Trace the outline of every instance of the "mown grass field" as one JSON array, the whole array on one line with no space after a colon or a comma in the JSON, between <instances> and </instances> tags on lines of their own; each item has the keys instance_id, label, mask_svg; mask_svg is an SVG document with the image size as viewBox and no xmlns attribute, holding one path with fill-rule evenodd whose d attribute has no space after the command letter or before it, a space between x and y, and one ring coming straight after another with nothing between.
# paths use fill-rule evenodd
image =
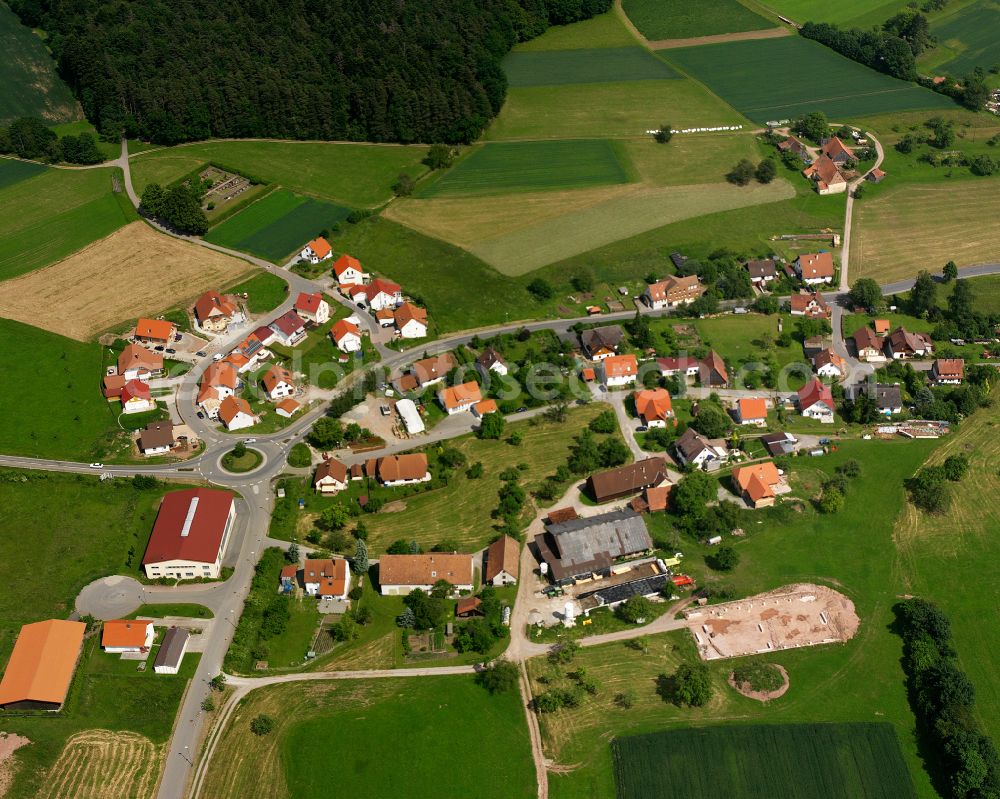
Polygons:
<instances>
[{"instance_id":1,"label":"mown grass field","mask_svg":"<svg viewBox=\"0 0 1000 799\"><path fill-rule=\"evenodd\" d=\"M751 119L757 122L794 117L810 111L823 111L832 119L843 121L870 114L918 109L954 108L954 102L947 97L869 69L840 55L816 42L796 36L733 42L662 51L669 61L701 81L720 97Z\"/></svg>"},{"instance_id":2,"label":"mown grass field","mask_svg":"<svg viewBox=\"0 0 1000 799\"><path fill-rule=\"evenodd\" d=\"M268 272L262 272L248 280L233 287L232 292L237 293L247 293L247 309L254 314L262 314L272 310L280 305L285 301L288 291L287 283L279 277Z\"/></svg>"},{"instance_id":3,"label":"mown grass field","mask_svg":"<svg viewBox=\"0 0 1000 799\"><path fill-rule=\"evenodd\" d=\"M612 742L618 799L705 799L722 795L734 799L762 799L772 797L825 797L829 799L914 799L915 795L893 726L884 723L844 724L720 726L618 738Z\"/></svg>"},{"instance_id":4,"label":"mown grass field","mask_svg":"<svg viewBox=\"0 0 1000 799\"><path fill-rule=\"evenodd\" d=\"M0 207L17 211L0 215L0 280L4 280L52 263L107 235L138 217L123 193L117 195L112 192L112 169L76 170L48 169L26 177L24 167L13 161L0 160L0 177L0 181L8 184L0 190Z\"/></svg>"},{"instance_id":5,"label":"mown grass field","mask_svg":"<svg viewBox=\"0 0 1000 799\"><path fill-rule=\"evenodd\" d=\"M12 158L0 159L0 190L1 190L48 170L47 166L31 162L16 160Z\"/></svg>"},{"instance_id":6,"label":"mown grass field","mask_svg":"<svg viewBox=\"0 0 1000 799\"><path fill-rule=\"evenodd\" d=\"M1000 63L1000 4L994 0L979 0L935 20L931 27L932 34L938 39L939 49L927 57L935 62L937 72L948 72L954 75L965 75L977 66L987 70Z\"/></svg>"},{"instance_id":7,"label":"mown grass field","mask_svg":"<svg viewBox=\"0 0 1000 799\"><path fill-rule=\"evenodd\" d=\"M14 119L24 116L39 116L49 123L65 122L79 117L80 113L71 90L56 73L56 65L42 39L20 21L6 4L0 4L0 52L5 53L0 68L0 84L4 89L0 96L0 123L5 125Z\"/></svg>"},{"instance_id":8,"label":"mown grass field","mask_svg":"<svg viewBox=\"0 0 1000 799\"><path fill-rule=\"evenodd\" d=\"M765 0L762 4L800 24L809 21L819 21L836 23L842 26L867 28L875 24L880 24L906 6L906 0L847 0L837 3L828 3L821 0Z\"/></svg>"},{"instance_id":9,"label":"mown grass field","mask_svg":"<svg viewBox=\"0 0 1000 799\"><path fill-rule=\"evenodd\" d=\"M213 243L258 255L274 262L281 262L298 250L322 230L346 219L350 212L349 208L297 195L286 189L280 189L257 201L209 231L205 239Z\"/></svg>"},{"instance_id":10,"label":"mown grass field","mask_svg":"<svg viewBox=\"0 0 1000 799\"><path fill-rule=\"evenodd\" d=\"M636 45L635 36L628 30L614 9L605 13L580 22L567 25L555 25L548 28L542 35L517 45L514 51L519 52L561 50L575 50L583 48L612 48Z\"/></svg>"},{"instance_id":11,"label":"mown grass field","mask_svg":"<svg viewBox=\"0 0 1000 799\"><path fill-rule=\"evenodd\" d=\"M477 148L453 167L417 192L420 197L433 197L493 194L546 189L562 189L624 183L630 178L626 161L614 143L607 140L577 140L557 142L515 142L489 143Z\"/></svg>"},{"instance_id":12,"label":"mown grass field","mask_svg":"<svg viewBox=\"0 0 1000 799\"><path fill-rule=\"evenodd\" d=\"M426 147L322 142L260 141L210 141L155 150L132 159L130 163L135 190L140 193L149 182L168 184L186 175L204 163L211 161L267 182L276 183L294 191L353 206L374 207L392 198L391 185L401 171L417 178L427 170L419 163L426 153Z\"/></svg>"},{"instance_id":13,"label":"mown grass field","mask_svg":"<svg viewBox=\"0 0 1000 799\"><path fill-rule=\"evenodd\" d=\"M671 79L680 77L672 68L642 47L634 46L618 48L597 48L574 50L534 51L512 51L504 60L503 65L510 87L523 87L570 84L614 82L637 80Z\"/></svg>"},{"instance_id":14,"label":"mown grass field","mask_svg":"<svg viewBox=\"0 0 1000 799\"><path fill-rule=\"evenodd\" d=\"M776 26L776 20L765 18L736 0L700 0L696 5L666 0L623 0L623 10L634 25L647 40L677 39L764 29Z\"/></svg>"},{"instance_id":15,"label":"mown grass field","mask_svg":"<svg viewBox=\"0 0 1000 799\"><path fill-rule=\"evenodd\" d=\"M863 200L855 205L854 228L851 245L851 278L871 277L882 283L914 276L922 269L938 270L951 259L961 266L996 261L1000 256L1000 242L989 226L981 220L993 218L1000 212L1000 193L995 178L962 181L960 190L946 183L905 185L896 190L888 190L869 201Z\"/></svg>"},{"instance_id":16,"label":"mown grass field","mask_svg":"<svg viewBox=\"0 0 1000 799\"><path fill-rule=\"evenodd\" d=\"M753 136L745 132L739 133L693 134L677 135L666 145L657 144L650 136L627 140L622 144L638 175L639 180L645 184L656 186L676 186L724 182L726 172L743 157L756 161L760 157L757 144Z\"/></svg>"},{"instance_id":17,"label":"mown grass field","mask_svg":"<svg viewBox=\"0 0 1000 799\"><path fill-rule=\"evenodd\" d=\"M484 799L533 796L535 791L533 769L523 711L517 691L491 696L468 676L360 681L335 681L270 687L252 692L236 711L220 741L206 776L205 794L222 799L250 794L259 797L303 797L329 794L332 776L321 764L336 762L336 789L346 795L362 794L373 799L477 796ZM249 734L247 725L258 713L272 715L279 725L271 735L260 737ZM406 764L386 762L385 752L406 753Z\"/></svg>"}]
</instances>

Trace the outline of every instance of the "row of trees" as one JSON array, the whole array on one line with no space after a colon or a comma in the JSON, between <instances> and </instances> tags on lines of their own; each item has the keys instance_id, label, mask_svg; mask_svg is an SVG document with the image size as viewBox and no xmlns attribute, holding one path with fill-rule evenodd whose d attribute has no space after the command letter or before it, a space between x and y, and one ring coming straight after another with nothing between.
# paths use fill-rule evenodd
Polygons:
<instances>
[{"instance_id":1,"label":"row of trees","mask_svg":"<svg viewBox=\"0 0 1000 799\"><path fill-rule=\"evenodd\" d=\"M68 135L60 137L39 118L25 117L14 120L8 127L0 126L0 154L12 154L24 159L81 164L94 164L103 162L104 158L97 146L97 141L91 133L84 132L78 135Z\"/></svg>"},{"instance_id":2,"label":"row of trees","mask_svg":"<svg viewBox=\"0 0 1000 799\"><path fill-rule=\"evenodd\" d=\"M726 175L726 180L736 185L745 186L755 179L758 183L765 184L772 182L777 175L777 164L773 158L764 158L756 166L748 159L741 159Z\"/></svg>"},{"instance_id":3,"label":"row of trees","mask_svg":"<svg viewBox=\"0 0 1000 799\"><path fill-rule=\"evenodd\" d=\"M204 3L197 0L138 0L129 4L127 13L112 13L103 3L68 3L61 0L12 0L11 7L26 25L44 29L61 75L78 95L87 116L103 134L137 136L164 144L211 137L272 137L416 142L421 141L467 142L476 139L504 102L507 83L500 61L515 43L538 35L550 25L571 23L608 10L612 0L355 0L322 0L304 5L265 0L251 5L235 0Z\"/></svg>"},{"instance_id":4,"label":"row of trees","mask_svg":"<svg viewBox=\"0 0 1000 799\"><path fill-rule=\"evenodd\" d=\"M889 30L840 29L835 24L806 22L800 30L801 36L818 41L848 58L876 70L907 81L917 80L916 58L909 42Z\"/></svg>"},{"instance_id":5,"label":"row of trees","mask_svg":"<svg viewBox=\"0 0 1000 799\"><path fill-rule=\"evenodd\" d=\"M913 477L906 480L905 485L914 504L926 511L934 513L944 512L951 503L951 493L948 486L948 482L959 482L966 474L969 467L968 457L964 455L954 455L949 457L940 465L922 467Z\"/></svg>"},{"instance_id":6,"label":"row of trees","mask_svg":"<svg viewBox=\"0 0 1000 799\"><path fill-rule=\"evenodd\" d=\"M202 235L208 231L207 217L201 206L199 193L186 184L178 184L165 189L159 183L149 183L144 190L141 199L141 210L147 215L161 220L171 228L181 233L193 235Z\"/></svg>"}]
</instances>

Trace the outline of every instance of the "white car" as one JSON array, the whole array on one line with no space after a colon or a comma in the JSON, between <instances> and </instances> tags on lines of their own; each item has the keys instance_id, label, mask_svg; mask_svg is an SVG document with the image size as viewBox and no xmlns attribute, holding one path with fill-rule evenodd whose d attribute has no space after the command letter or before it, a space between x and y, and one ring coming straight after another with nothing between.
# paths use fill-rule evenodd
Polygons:
<instances>
[{"instance_id":1,"label":"white car","mask_svg":"<svg viewBox=\"0 0 1000 799\"><path fill-rule=\"evenodd\" d=\"M99 462L89 463L89 468L96 469L102 469L104 468L104 464Z\"/></svg>"},{"instance_id":2,"label":"white car","mask_svg":"<svg viewBox=\"0 0 1000 799\"><path fill-rule=\"evenodd\" d=\"M213 361L217 362L222 360L225 356L221 353L217 353L213 355Z\"/></svg>"},{"instance_id":3,"label":"white car","mask_svg":"<svg viewBox=\"0 0 1000 799\"><path fill-rule=\"evenodd\" d=\"M244 444L252 444L257 442L257 438L248 438L243 441Z\"/></svg>"}]
</instances>

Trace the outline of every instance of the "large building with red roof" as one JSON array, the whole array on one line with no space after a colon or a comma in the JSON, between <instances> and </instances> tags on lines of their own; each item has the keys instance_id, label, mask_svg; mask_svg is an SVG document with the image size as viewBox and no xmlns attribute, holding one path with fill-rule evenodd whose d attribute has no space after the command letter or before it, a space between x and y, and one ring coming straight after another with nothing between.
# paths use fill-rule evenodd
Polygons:
<instances>
[{"instance_id":1,"label":"large building with red roof","mask_svg":"<svg viewBox=\"0 0 1000 799\"><path fill-rule=\"evenodd\" d=\"M177 579L216 578L220 576L222 560L236 517L235 503L231 494L221 490L199 488L172 492L164 495L142 562L147 578L154 579L165 577Z\"/></svg>"}]
</instances>

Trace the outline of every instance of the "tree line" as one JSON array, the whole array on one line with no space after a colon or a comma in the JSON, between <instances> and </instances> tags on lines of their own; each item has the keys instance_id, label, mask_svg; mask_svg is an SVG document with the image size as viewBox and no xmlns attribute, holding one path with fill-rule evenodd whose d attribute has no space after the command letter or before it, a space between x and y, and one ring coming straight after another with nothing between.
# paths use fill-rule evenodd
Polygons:
<instances>
[{"instance_id":1,"label":"tree line","mask_svg":"<svg viewBox=\"0 0 1000 799\"><path fill-rule=\"evenodd\" d=\"M14 120L8 127L0 126L0 154L12 154L23 159L44 161L52 163L63 162L78 164L97 164L105 160L98 148L96 138L89 133L85 132L75 135L59 136L40 119L33 117L25 117Z\"/></svg>"},{"instance_id":2,"label":"tree line","mask_svg":"<svg viewBox=\"0 0 1000 799\"><path fill-rule=\"evenodd\" d=\"M413 142L467 142L476 139L502 105L508 85L500 61L515 43L535 37L551 25L575 22L609 10L611 0L343 0L244 3L237 0L204 3L193 0L139 0L127 4L62 0L14 0L9 4L24 24L44 29L60 73L82 104L87 117L103 135L141 137L163 145L212 137L266 137Z\"/></svg>"}]
</instances>

